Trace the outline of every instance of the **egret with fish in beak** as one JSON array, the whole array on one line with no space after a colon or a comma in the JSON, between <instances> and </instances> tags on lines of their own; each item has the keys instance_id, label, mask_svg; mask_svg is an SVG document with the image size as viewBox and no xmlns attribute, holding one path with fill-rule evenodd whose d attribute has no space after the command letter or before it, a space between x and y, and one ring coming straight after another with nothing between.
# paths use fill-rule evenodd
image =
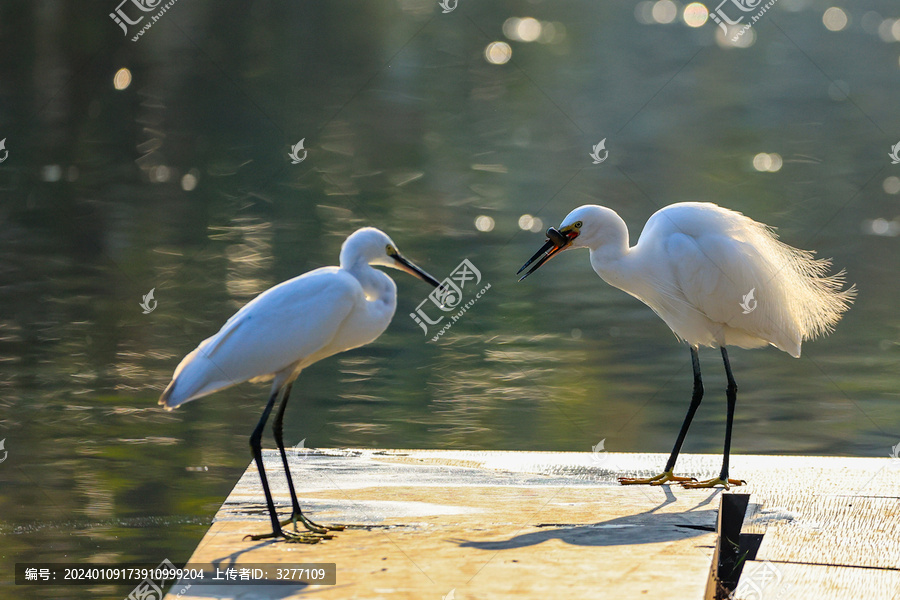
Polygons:
<instances>
[{"instance_id":1,"label":"egret with fish in beak","mask_svg":"<svg viewBox=\"0 0 900 600\"><path fill-rule=\"evenodd\" d=\"M612 209L594 205L581 206L567 215L559 229L548 228L546 243L516 274L535 263L520 281L565 249L577 247L589 248L592 267L602 279L645 303L661 317L677 337L690 345L694 382L691 404L663 473L649 478L619 478L620 483L660 485L674 480L689 488L740 485L744 482L728 478L732 428L737 392L726 345L750 348L772 345L798 358L803 341L831 332L856 295L854 286L843 290L843 272L826 276L831 261L813 258L812 252L797 249L778 241L772 229L741 214L710 203L688 202L669 205L650 216L637 244L630 248L627 225ZM719 347L724 364L728 383L726 390L727 408L723 465L718 477L699 482L690 477L678 477L672 473L686 434L703 395L698 351L700 346Z\"/></svg>"}]
</instances>

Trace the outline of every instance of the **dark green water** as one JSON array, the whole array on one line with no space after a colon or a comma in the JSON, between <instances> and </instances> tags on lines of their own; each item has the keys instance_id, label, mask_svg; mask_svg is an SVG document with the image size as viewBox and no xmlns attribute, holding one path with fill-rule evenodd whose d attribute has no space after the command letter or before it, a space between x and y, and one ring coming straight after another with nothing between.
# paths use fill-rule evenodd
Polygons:
<instances>
[{"instance_id":1,"label":"dark green water","mask_svg":"<svg viewBox=\"0 0 900 600\"><path fill-rule=\"evenodd\" d=\"M799 361L774 349L731 352L740 388L734 440L735 452L885 456L900 439L900 317L898 311L900 248L900 231L900 168L887 155L899 138L900 42L886 42L876 29L883 18L900 19L900 8L884 0L853 3L845 30L833 32L822 26L828 2L784 0L753 27L754 45L727 49L715 42L715 25L640 24L630 3L465 2L446 15L435 2L222 2L181 0L135 43L109 17L115 1L0 2L0 135L9 154L0 169L0 431L8 456L0 465L0 597L124 597L130 590L77 588L13 589L6 578L15 562L53 560L108 562L186 560L249 459L246 439L264 404L268 386L246 384L165 414L155 403L179 359L259 291L310 269L336 262L343 237L368 224L387 230L407 256L441 279L467 257L492 287L438 342L431 342L408 316L430 291L423 283L396 272L400 301L394 323L376 343L312 366L298 381L286 422L286 439L310 447L348 446L589 451L602 438L608 451L668 452L690 397L690 355L650 310L595 277L586 252L564 255L520 285L513 274L545 238L517 225L525 213L555 226L575 205L603 203L623 215L635 241L645 220L661 206L682 200L711 200L778 227L783 241L833 257L859 287L859 299L832 336L807 344ZM689 452L720 452L724 425L724 377L715 351L705 350L706 399L684 448ZM535 17L544 23L542 39L531 43L505 39L502 26L509 17ZM498 66L485 61L485 46L504 39L512 48L512 61ZM784 163L778 172L757 172L753 157L777 152ZM588 152L605 137L609 160L594 166ZM308 156L292 165L287 152L303 137ZM138 303L153 288L158 305L145 315ZM118 69L130 69L130 86L114 89ZM478 216L494 219L490 232L475 229Z\"/></svg>"}]
</instances>

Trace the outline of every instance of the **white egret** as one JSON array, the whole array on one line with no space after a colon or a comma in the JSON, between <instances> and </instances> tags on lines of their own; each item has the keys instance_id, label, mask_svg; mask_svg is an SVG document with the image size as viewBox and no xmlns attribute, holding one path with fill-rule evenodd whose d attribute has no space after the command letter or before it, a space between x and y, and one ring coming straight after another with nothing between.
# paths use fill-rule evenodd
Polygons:
<instances>
[{"instance_id":1,"label":"white egret","mask_svg":"<svg viewBox=\"0 0 900 600\"><path fill-rule=\"evenodd\" d=\"M181 361L159 401L167 410L239 383L272 380L271 392L262 415L250 438L251 451L258 469L273 529L271 534L249 536L254 540L281 536L299 542L316 543L330 528L317 525L303 515L293 485L282 436L283 417L293 382L304 368L326 357L370 343L385 331L396 310L396 286L392 279L371 265L395 268L411 274L438 288L439 282L402 256L391 239L378 229L368 227L356 231L345 240L340 253L340 267L323 267L284 282L262 293L233 315L216 334L205 340ZM261 453L262 431L279 395L281 401L271 430L281 455L292 500L292 517L284 522L279 522L265 473ZM293 521L295 532L298 519L313 534L285 532L280 526Z\"/></svg>"},{"instance_id":2,"label":"white egret","mask_svg":"<svg viewBox=\"0 0 900 600\"><path fill-rule=\"evenodd\" d=\"M670 205L650 216L636 245L630 248L627 226L614 210L589 204L571 211L558 229L548 228L548 241L518 272L535 263L520 281L559 253L570 248L589 248L592 267L603 280L642 301L661 317L678 338L690 344L694 381L691 404L663 473L649 478L619 478L621 484L662 484L673 480L689 487L739 486L742 481L728 478L732 426L737 390L725 346L730 345L752 349L770 344L798 358L803 341L831 331L855 296L855 286L843 291L844 271L827 277L830 260L814 259L812 252L797 249L780 242L772 229L739 213L708 203L687 202ZM700 346L720 347L727 378L727 415L723 463L719 477L700 482L673 474L674 465L703 394L698 351Z\"/></svg>"}]
</instances>

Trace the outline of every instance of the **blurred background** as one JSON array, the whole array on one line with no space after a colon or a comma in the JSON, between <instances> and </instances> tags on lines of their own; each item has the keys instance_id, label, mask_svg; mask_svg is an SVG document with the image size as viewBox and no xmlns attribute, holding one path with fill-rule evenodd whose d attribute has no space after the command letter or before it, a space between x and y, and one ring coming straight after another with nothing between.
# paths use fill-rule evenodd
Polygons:
<instances>
[{"instance_id":1,"label":"blurred background","mask_svg":"<svg viewBox=\"0 0 900 600\"><path fill-rule=\"evenodd\" d=\"M0 555L5 573L23 561L185 561L248 462L248 436L264 405L269 386L245 384L165 414L155 403L180 359L260 291L313 268L337 262L341 241L359 226L374 225L388 232L406 255L440 279L468 257L492 288L436 343L409 317L431 288L395 271L400 300L393 324L376 343L319 363L301 374L286 418L285 441L310 447L426 448L588 451L602 439L609 451L669 452L688 404L691 382L689 351L648 308L597 278L585 252L566 254L519 285L514 273L572 208L589 202L610 206L628 222L633 244L650 214L675 201L710 200L777 227L783 241L833 259L859 287L859 298L832 336L805 345L799 361L773 349L731 352L739 390L733 450L738 453L887 456L900 440L898 274L900 259L900 169L887 155L900 139L900 6L890 1L779 0L745 33L724 32L707 16L717 5L673 2L505 1L400 0L311 2L179 0L136 38L153 13L116 0L0 1L0 140L0 339L0 434L7 454L0 466ZM701 351L707 392L684 451L720 453L724 432L724 378L717 351ZM65 597L122 597L121 589L71 587ZM16 597L60 598L60 588L15 588ZM609 157L597 165L588 154L603 139ZM302 139L306 159L293 165L288 152ZM139 24L119 26L109 15L118 9ZM146 315L140 304L152 288L155 308ZM720 8L733 18L742 14L730 3Z\"/></svg>"}]
</instances>

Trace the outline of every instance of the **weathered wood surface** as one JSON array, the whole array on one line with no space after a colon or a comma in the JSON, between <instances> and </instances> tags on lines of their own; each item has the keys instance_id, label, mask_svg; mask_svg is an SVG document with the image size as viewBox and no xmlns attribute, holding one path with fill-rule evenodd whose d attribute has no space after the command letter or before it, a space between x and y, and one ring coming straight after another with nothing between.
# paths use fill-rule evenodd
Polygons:
<instances>
[{"instance_id":1,"label":"weathered wood surface","mask_svg":"<svg viewBox=\"0 0 900 600\"><path fill-rule=\"evenodd\" d=\"M735 600L828 600L836 598L847 600L895 600L900 597L900 572L896 569L877 569L793 563L769 563L762 561L748 561L734 596Z\"/></svg>"},{"instance_id":2,"label":"weathered wood surface","mask_svg":"<svg viewBox=\"0 0 900 600\"><path fill-rule=\"evenodd\" d=\"M900 462L895 459L875 459L874 467L859 469L840 467L847 459L826 459L837 463L797 469L790 484L782 487L755 486L745 521L744 532L765 533L758 553L744 570L734 596L736 600L779 599L900 599Z\"/></svg>"},{"instance_id":3,"label":"weathered wood surface","mask_svg":"<svg viewBox=\"0 0 900 600\"><path fill-rule=\"evenodd\" d=\"M315 451L291 457L291 468L304 510L315 520L369 526L336 533L335 539L312 545L243 541L243 535L267 531L268 520L255 466L251 463L190 560L198 564L224 560L226 564L330 562L337 563L337 586L194 586L179 598L279 598L442 599L452 592L454 600L509 598L702 598L709 573L719 491L618 485L615 476L656 474L665 462L665 455L352 449ZM756 562L779 565L781 578L805 586L807 565L794 564L791 544L809 543L810 536L821 535L821 565L842 564L878 567L835 574L834 590L850 580L857 590L878 589L896 582L897 568L897 504L900 497L900 469L892 471L890 459L733 456L732 475L750 481L740 491L753 493L744 531L768 531ZM265 461L280 512L287 517L290 505L279 459L274 451L265 451ZM718 473L720 456L686 455L680 458L678 473L707 478ZM823 565L819 585L827 587L831 572ZM795 553L807 562L815 551L801 548ZM175 585L167 598L173 600L181 586Z\"/></svg>"}]
</instances>

